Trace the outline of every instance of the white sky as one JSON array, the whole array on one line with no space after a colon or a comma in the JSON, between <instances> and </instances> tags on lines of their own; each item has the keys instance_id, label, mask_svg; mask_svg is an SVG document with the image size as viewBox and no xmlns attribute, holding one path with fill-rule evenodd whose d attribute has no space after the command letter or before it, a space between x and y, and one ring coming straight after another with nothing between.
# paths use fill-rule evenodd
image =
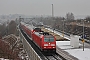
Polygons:
<instances>
[{"instance_id":1,"label":"white sky","mask_svg":"<svg viewBox=\"0 0 90 60\"><path fill-rule=\"evenodd\" d=\"M54 6L54 15L57 16L64 16L67 14L65 13L71 12L75 15L90 15L90 0L0 0L0 15L5 14L18 14L33 15L51 15L52 13L52 9L51 11L52 7L52 3Z\"/></svg>"}]
</instances>

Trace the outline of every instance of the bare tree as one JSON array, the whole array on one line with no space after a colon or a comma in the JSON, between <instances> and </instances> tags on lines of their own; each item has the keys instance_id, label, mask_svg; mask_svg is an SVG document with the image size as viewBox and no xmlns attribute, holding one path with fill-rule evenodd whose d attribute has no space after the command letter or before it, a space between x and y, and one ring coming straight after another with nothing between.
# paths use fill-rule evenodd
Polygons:
<instances>
[{"instance_id":1,"label":"bare tree","mask_svg":"<svg viewBox=\"0 0 90 60\"><path fill-rule=\"evenodd\" d=\"M7 28L8 28L8 34L16 34L16 25L15 21L12 20L9 24Z\"/></svg>"},{"instance_id":2,"label":"bare tree","mask_svg":"<svg viewBox=\"0 0 90 60\"><path fill-rule=\"evenodd\" d=\"M86 21L90 21L90 16L87 16L86 19Z\"/></svg>"},{"instance_id":3,"label":"bare tree","mask_svg":"<svg viewBox=\"0 0 90 60\"><path fill-rule=\"evenodd\" d=\"M74 20L74 14L72 13L67 13L66 16L66 20Z\"/></svg>"}]
</instances>

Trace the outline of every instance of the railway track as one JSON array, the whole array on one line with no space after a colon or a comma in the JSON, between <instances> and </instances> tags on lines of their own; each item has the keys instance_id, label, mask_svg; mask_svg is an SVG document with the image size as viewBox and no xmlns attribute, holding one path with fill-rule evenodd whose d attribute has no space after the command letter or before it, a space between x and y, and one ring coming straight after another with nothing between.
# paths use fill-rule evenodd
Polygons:
<instances>
[{"instance_id":1,"label":"railway track","mask_svg":"<svg viewBox=\"0 0 90 60\"><path fill-rule=\"evenodd\" d=\"M48 60L65 60L63 59L62 59L60 55L56 53L56 54L49 55L45 56L47 59Z\"/></svg>"},{"instance_id":2,"label":"railway track","mask_svg":"<svg viewBox=\"0 0 90 60\"><path fill-rule=\"evenodd\" d=\"M56 55L52 55L58 60L65 60L60 58L62 57L58 54L54 54Z\"/></svg>"}]
</instances>

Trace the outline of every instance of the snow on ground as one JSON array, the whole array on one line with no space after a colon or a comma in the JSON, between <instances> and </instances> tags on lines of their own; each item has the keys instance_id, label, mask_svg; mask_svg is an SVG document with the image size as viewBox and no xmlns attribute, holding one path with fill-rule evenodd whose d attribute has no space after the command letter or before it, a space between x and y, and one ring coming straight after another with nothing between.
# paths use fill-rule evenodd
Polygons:
<instances>
[{"instance_id":1,"label":"snow on ground","mask_svg":"<svg viewBox=\"0 0 90 60\"><path fill-rule=\"evenodd\" d=\"M70 46L70 41L56 41L57 46L61 48L62 49L67 49L74 48Z\"/></svg>"},{"instance_id":2,"label":"snow on ground","mask_svg":"<svg viewBox=\"0 0 90 60\"><path fill-rule=\"evenodd\" d=\"M65 51L69 52L69 53L75 57L76 57L80 60L90 60L90 49L87 48L86 47L84 52L82 49L78 49L66 50Z\"/></svg>"},{"instance_id":3,"label":"snow on ground","mask_svg":"<svg viewBox=\"0 0 90 60\"><path fill-rule=\"evenodd\" d=\"M67 52L71 55L79 59L80 60L90 60L90 49L89 48L85 48L83 52L83 48L74 48L70 46L70 41L56 41L57 46ZM81 44L78 45L81 46Z\"/></svg>"},{"instance_id":4,"label":"snow on ground","mask_svg":"<svg viewBox=\"0 0 90 60\"><path fill-rule=\"evenodd\" d=\"M8 59L0 58L0 60L10 60Z\"/></svg>"}]
</instances>

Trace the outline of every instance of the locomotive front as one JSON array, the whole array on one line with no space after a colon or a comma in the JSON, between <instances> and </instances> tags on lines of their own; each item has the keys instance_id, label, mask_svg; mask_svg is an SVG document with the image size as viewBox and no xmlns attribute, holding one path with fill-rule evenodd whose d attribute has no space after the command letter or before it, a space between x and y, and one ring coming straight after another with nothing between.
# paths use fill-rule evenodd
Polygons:
<instances>
[{"instance_id":1,"label":"locomotive front","mask_svg":"<svg viewBox=\"0 0 90 60\"><path fill-rule=\"evenodd\" d=\"M44 35L43 40L43 45L42 49L45 51L49 51L52 52L50 51L56 52L56 38L52 35Z\"/></svg>"}]
</instances>

